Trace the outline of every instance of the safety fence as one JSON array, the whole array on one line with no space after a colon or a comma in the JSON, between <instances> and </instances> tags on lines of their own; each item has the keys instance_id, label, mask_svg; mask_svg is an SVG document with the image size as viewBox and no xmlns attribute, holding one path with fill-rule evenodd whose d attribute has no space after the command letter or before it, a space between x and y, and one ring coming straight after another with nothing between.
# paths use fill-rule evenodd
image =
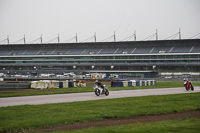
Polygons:
<instances>
[{"instance_id":1,"label":"safety fence","mask_svg":"<svg viewBox=\"0 0 200 133\"><path fill-rule=\"evenodd\" d=\"M111 87L128 87L141 86L145 86L156 85L156 80L131 80L129 81L112 81L111 83Z\"/></svg>"},{"instance_id":2,"label":"safety fence","mask_svg":"<svg viewBox=\"0 0 200 133\"><path fill-rule=\"evenodd\" d=\"M19 89L26 89L30 88L30 82L0 82L0 90L4 90Z\"/></svg>"}]
</instances>

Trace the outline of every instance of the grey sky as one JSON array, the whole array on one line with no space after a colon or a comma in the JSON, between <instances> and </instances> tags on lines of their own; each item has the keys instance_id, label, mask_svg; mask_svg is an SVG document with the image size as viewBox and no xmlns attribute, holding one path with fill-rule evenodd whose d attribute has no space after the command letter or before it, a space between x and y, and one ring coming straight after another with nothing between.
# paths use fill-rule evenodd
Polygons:
<instances>
[{"instance_id":1,"label":"grey sky","mask_svg":"<svg viewBox=\"0 0 200 133\"><path fill-rule=\"evenodd\" d=\"M23 37L25 33L27 42L29 42L43 35L43 43L57 37L59 32L61 41L62 42L78 34L78 40L82 41L94 35L95 31L97 35L97 41L101 41L108 37L113 35L115 30L117 42L133 34L135 29L137 33L137 40L141 40L155 33L156 29L158 29L158 35L159 39L164 39L178 32L179 28L181 28L182 38L187 39L200 32L200 0L0 0L0 41L4 39L9 35L11 43Z\"/></svg>"}]
</instances>

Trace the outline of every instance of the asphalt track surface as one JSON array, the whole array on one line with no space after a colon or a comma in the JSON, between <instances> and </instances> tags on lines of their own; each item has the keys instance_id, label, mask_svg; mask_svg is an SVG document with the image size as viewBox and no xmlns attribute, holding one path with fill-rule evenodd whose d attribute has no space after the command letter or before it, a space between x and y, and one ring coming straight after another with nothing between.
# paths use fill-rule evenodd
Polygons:
<instances>
[{"instance_id":1,"label":"asphalt track surface","mask_svg":"<svg viewBox=\"0 0 200 133\"><path fill-rule=\"evenodd\" d=\"M36 105L41 104L60 103L70 102L83 101L95 100L108 99L118 98L131 97L145 96L156 95L163 95L174 94L193 93L200 92L200 87L195 87L195 90L193 91L187 91L183 88L185 87L179 87L175 88L168 88L152 89L148 89L130 90L110 91L110 92L109 96L102 95L98 96L95 95L94 92L82 93L61 94L48 95L30 96L15 97L5 98L0 98L0 107L14 106L21 105Z\"/></svg>"}]
</instances>

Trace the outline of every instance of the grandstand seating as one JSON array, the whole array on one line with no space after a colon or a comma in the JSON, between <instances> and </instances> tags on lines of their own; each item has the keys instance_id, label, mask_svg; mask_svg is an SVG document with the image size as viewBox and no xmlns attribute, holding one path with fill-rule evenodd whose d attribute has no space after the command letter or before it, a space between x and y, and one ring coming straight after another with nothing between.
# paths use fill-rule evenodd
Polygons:
<instances>
[{"instance_id":1,"label":"grandstand seating","mask_svg":"<svg viewBox=\"0 0 200 133\"><path fill-rule=\"evenodd\" d=\"M66 53L69 55L81 55L81 53L82 53L84 49L75 48L73 49L68 49L70 50Z\"/></svg>"},{"instance_id":2,"label":"grandstand seating","mask_svg":"<svg viewBox=\"0 0 200 133\"><path fill-rule=\"evenodd\" d=\"M154 47L145 46L147 47L137 47L135 51L134 50L133 54L149 54L150 52L153 48Z\"/></svg>"},{"instance_id":3,"label":"grandstand seating","mask_svg":"<svg viewBox=\"0 0 200 133\"><path fill-rule=\"evenodd\" d=\"M114 52L118 49L116 48L105 48L101 49L101 51L97 54L114 54Z\"/></svg>"},{"instance_id":4,"label":"grandstand seating","mask_svg":"<svg viewBox=\"0 0 200 133\"><path fill-rule=\"evenodd\" d=\"M37 55L37 53L41 50L28 50L28 48L24 54L25 55ZM21 53L21 55L22 55L22 54Z\"/></svg>"},{"instance_id":5,"label":"grandstand seating","mask_svg":"<svg viewBox=\"0 0 200 133\"><path fill-rule=\"evenodd\" d=\"M5 56L10 55L8 54L12 51L10 50L0 50L0 56Z\"/></svg>"},{"instance_id":6,"label":"grandstand seating","mask_svg":"<svg viewBox=\"0 0 200 133\"><path fill-rule=\"evenodd\" d=\"M168 53L199 53L200 51L200 46L198 42L198 41L191 44L189 40L170 40L168 41L153 41L145 42L147 41L139 42L121 42L99 43L84 43L63 44L65 43L59 44L22 44L0 45L0 56L4 56L25 55L83 55L104 54L147 54ZM175 43L178 41L182 41L185 43L179 43L181 42Z\"/></svg>"},{"instance_id":7,"label":"grandstand seating","mask_svg":"<svg viewBox=\"0 0 200 133\"><path fill-rule=\"evenodd\" d=\"M151 51L151 54L162 53L169 53L169 52L172 47L170 46L162 46L164 47L159 46L158 47L154 47L153 51Z\"/></svg>"},{"instance_id":8,"label":"grandstand seating","mask_svg":"<svg viewBox=\"0 0 200 133\"><path fill-rule=\"evenodd\" d=\"M25 50L14 50L10 52L9 55L21 55L25 53L27 51Z\"/></svg>"},{"instance_id":9,"label":"grandstand seating","mask_svg":"<svg viewBox=\"0 0 200 133\"><path fill-rule=\"evenodd\" d=\"M174 46L171 52L172 53L189 53L189 52L192 47L193 46L180 46L182 47L178 46L180 47Z\"/></svg>"},{"instance_id":10,"label":"grandstand seating","mask_svg":"<svg viewBox=\"0 0 200 133\"><path fill-rule=\"evenodd\" d=\"M194 46L192 49L191 53L200 53L200 43L198 46Z\"/></svg>"},{"instance_id":11,"label":"grandstand seating","mask_svg":"<svg viewBox=\"0 0 200 133\"><path fill-rule=\"evenodd\" d=\"M196 71L200 71L199 67L200 63L199 59L200 57L200 39L186 40L167 40L145 41L138 41L116 42L75 43L35 44L14 44L0 45L0 72L13 74L17 72L23 73L26 71L30 73L62 73L66 71L73 71L79 73L86 72L84 73L92 72L98 70L104 72L106 69L108 73L117 72L121 72L121 70L134 73L137 71L143 71L148 72L160 70L189 71L193 70Z\"/></svg>"},{"instance_id":12,"label":"grandstand seating","mask_svg":"<svg viewBox=\"0 0 200 133\"><path fill-rule=\"evenodd\" d=\"M50 54L53 55L66 55L69 50L67 49L57 49L53 50L54 51Z\"/></svg>"},{"instance_id":13,"label":"grandstand seating","mask_svg":"<svg viewBox=\"0 0 200 133\"><path fill-rule=\"evenodd\" d=\"M82 55L89 55L87 54L91 55L96 54L102 49L98 48L89 48L85 49L82 53Z\"/></svg>"},{"instance_id":14,"label":"grandstand seating","mask_svg":"<svg viewBox=\"0 0 200 133\"><path fill-rule=\"evenodd\" d=\"M133 50L136 48L132 47L127 47L129 48L118 48L115 52L114 54L130 54L135 51Z\"/></svg>"}]
</instances>

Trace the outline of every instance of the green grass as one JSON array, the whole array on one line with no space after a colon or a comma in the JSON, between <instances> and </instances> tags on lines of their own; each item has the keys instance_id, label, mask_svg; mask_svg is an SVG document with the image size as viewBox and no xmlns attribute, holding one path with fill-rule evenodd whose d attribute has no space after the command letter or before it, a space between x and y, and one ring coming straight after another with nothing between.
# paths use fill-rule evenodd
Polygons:
<instances>
[{"instance_id":1,"label":"green grass","mask_svg":"<svg viewBox=\"0 0 200 133\"><path fill-rule=\"evenodd\" d=\"M76 93L87 92L91 92L93 91L93 87L89 86L90 87L79 87L67 88L51 89L42 90L28 89L23 89L17 90L22 92L18 93L1 93L1 90L0 93L0 98L3 97L10 97L23 96L27 96L42 95L60 94L69 93ZM33 90L36 92L28 92L26 91L30 91ZM10 91L12 91L11 89Z\"/></svg>"},{"instance_id":2,"label":"green grass","mask_svg":"<svg viewBox=\"0 0 200 133\"><path fill-rule=\"evenodd\" d=\"M127 98L111 99L91 101L76 102L70 103L49 104L41 105L25 105L21 106L1 107L0 110L0 131L11 131L23 129L31 129L53 125L57 125L69 123L84 122L88 121L101 120L109 118L123 118L135 116L155 114L163 114L177 112L183 112L189 110L200 110L200 93L190 93L188 94L169 95L157 96L133 97Z\"/></svg>"},{"instance_id":3,"label":"green grass","mask_svg":"<svg viewBox=\"0 0 200 133\"><path fill-rule=\"evenodd\" d=\"M180 133L199 133L200 129L200 119L195 118L192 118L188 119L171 120L155 122L145 123L135 123L131 124L121 125L106 127L99 127L80 130L66 131L61 132L63 133L103 133L122 133L120 132L127 133L138 133L136 132L145 133L175 133L173 132ZM60 132L54 132L57 133L62 133Z\"/></svg>"},{"instance_id":4,"label":"green grass","mask_svg":"<svg viewBox=\"0 0 200 133\"><path fill-rule=\"evenodd\" d=\"M0 93L0 98L3 97L8 97L25 96L42 95L59 94L68 93L72 93L89 92L93 92L93 86L89 86L87 87L78 87L59 89L51 89L41 90L37 90L37 92L26 92L26 90L32 90L30 89L22 89L20 93L1 93L1 90ZM107 86L108 90L112 91L113 90L127 90L142 89L146 89L163 88L179 87L183 87L183 82L181 81L157 81L156 85L154 86L145 86L127 87L110 87L109 85ZM196 86L200 86L200 81L194 81L193 83L194 87ZM107 83L108 85L108 82Z\"/></svg>"}]
</instances>

